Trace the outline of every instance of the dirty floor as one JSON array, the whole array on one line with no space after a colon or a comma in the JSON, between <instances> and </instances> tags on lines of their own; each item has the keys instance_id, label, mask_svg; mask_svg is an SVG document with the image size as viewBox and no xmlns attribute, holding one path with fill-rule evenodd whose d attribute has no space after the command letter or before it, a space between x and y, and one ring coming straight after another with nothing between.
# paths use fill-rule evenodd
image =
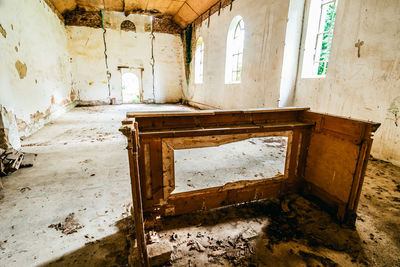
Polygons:
<instances>
[{"instance_id":1,"label":"dirty floor","mask_svg":"<svg viewBox=\"0 0 400 267\"><path fill-rule=\"evenodd\" d=\"M163 228L152 235L151 240L168 241L173 248L172 258L167 266L358 266L400 266L400 168L388 163L371 158L366 175L355 228L338 224L325 210L324 206L316 201L297 195L289 195L280 200L274 199L261 201L209 211L163 219Z\"/></svg>"},{"instance_id":2,"label":"dirty floor","mask_svg":"<svg viewBox=\"0 0 400 267\"><path fill-rule=\"evenodd\" d=\"M39 153L34 167L20 170L4 179L4 198L0 200L0 266L126 266L129 247L126 236L132 232L129 215L130 193L128 166L125 148L125 141L118 129L126 111L137 109L171 110L185 107L169 105L121 105L77 108L59 118L23 142L23 151ZM270 200L210 211L165 219L163 229L155 233L156 239L167 240L173 247L172 260L166 265L173 266L400 266L400 168L388 163L371 159L367 170L355 229L340 226L325 212L324 208L299 195L290 195L281 200ZM274 149L281 152L281 145L277 144ZM280 168L278 163L272 174Z\"/></svg>"},{"instance_id":3,"label":"dirty floor","mask_svg":"<svg viewBox=\"0 0 400 267\"><path fill-rule=\"evenodd\" d=\"M174 150L175 170L175 179L176 183L174 193L190 191L213 187L222 186L230 182L236 182L242 180L256 180L266 178L270 178L284 174L287 150L287 137L279 136L264 137L254 138L213 147L198 148L178 150Z\"/></svg>"},{"instance_id":4,"label":"dirty floor","mask_svg":"<svg viewBox=\"0 0 400 267\"><path fill-rule=\"evenodd\" d=\"M82 254L97 262L115 262L120 263L127 259L120 259L118 255L124 252L126 242L119 222L125 217L131 197L129 172L126 148L126 139L118 130L128 111L142 110L177 110L188 109L184 106L172 105L149 105L134 104L128 105L86 107L76 108L58 118L22 142L22 151L38 154L33 167L21 169L3 179L4 190L0 193L4 195L0 202L0 266L33 266L47 263L52 265L54 260L66 254L73 258Z\"/></svg>"}]
</instances>

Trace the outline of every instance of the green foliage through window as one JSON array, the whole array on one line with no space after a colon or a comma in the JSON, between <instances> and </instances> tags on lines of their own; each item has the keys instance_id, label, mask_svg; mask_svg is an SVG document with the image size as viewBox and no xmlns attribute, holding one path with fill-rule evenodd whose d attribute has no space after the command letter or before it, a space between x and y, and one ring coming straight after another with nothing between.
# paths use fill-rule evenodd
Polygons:
<instances>
[{"instance_id":1,"label":"green foliage through window","mask_svg":"<svg viewBox=\"0 0 400 267\"><path fill-rule=\"evenodd\" d=\"M323 19L325 17L324 25L322 35L322 39L321 52L319 58L318 75L326 75L327 71L329 57L331 48L333 32L335 22L336 14L336 6L337 6L335 2L332 3L328 5L330 6L326 9L326 14L321 14Z\"/></svg>"}]
</instances>

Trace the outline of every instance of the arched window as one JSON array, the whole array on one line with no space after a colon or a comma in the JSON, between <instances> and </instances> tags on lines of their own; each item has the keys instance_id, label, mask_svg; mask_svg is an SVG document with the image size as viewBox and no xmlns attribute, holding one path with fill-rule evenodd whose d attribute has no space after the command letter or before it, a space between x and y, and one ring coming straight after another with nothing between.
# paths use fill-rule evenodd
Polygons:
<instances>
[{"instance_id":1,"label":"arched window","mask_svg":"<svg viewBox=\"0 0 400 267\"><path fill-rule=\"evenodd\" d=\"M243 54L245 32L244 22L241 16L236 16L232 21L229 28L227 40L226 70L225 77L225 83L241 83L242 70Z\"/></svg>"},{"instance_id":2,"label":"arched window","mask_svg":"<svg viewBox=\"0 0 400 267\"><path fill-rule=\"evenodd\" d=\"M195 57L195 82L196 84L200 84L203 83L203 79L204 53L204 43L202 37L199 37L196 44Z\"/></svg>"}]
</instances>

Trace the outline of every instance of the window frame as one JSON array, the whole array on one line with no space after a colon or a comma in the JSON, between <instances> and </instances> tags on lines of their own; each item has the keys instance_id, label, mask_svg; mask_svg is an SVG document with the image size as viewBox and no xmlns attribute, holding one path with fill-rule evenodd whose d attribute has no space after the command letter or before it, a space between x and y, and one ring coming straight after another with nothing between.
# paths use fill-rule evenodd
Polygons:
<instances>
[{"instance_id":1,"label":"window frame","mask_svg":"<svg viewBox=\"0 0 400 267\"><path fill-rule=\"evenodd\" d=\"M334 29L335 27L336 17L339 0L311 0L308 13L308 20L306 32L306 37L304 45L302 70L301 77L304 78L322 78L326 77L332 46ZM325 30L327 23L327 12L331 4L333 4L333 11L331 15L331 22L329 28ZM316 20L315 17L317 9L319 14L318 19L318 24L315 24ZM325 35L327 36L326 42L327 46L324 50L323 46ZM321 63L322 65L322 72L320 73Z\"/></svg>"},{"instance_id":2,"label":"window frame","mask_svg":"<svg viewBox=\"0 0 400 267\"><path fill-rule=\"evenodd\" d=\"M244 46L243 41L241 45L236 51L233 51L232 56L233 65L232 68L232 72L231 81L238 82L242 81L241 80L241 74L243 63L243 54ZM237 22L234 32L233 41L235 44L235 48L236 46L236 42L241 42L240 38L244 38L244 24L243 19L242 19ZM239 28L239 34L238 32L237 34L238 30Z\"/></svg>"},{"instance_id":3,"label":"window frame","mask_svg":"<svg viewBox=\"0 0 400 267\"><path fill-rule=\"evenodd\" d=\"M243 55L244 51L245 29L245 24L243 18L240 16L235 16L231 22L228 33L227 40L226 55L225 80L225 84L237 84L241 83L243 70Z\"/></svg>"}]
</instances>

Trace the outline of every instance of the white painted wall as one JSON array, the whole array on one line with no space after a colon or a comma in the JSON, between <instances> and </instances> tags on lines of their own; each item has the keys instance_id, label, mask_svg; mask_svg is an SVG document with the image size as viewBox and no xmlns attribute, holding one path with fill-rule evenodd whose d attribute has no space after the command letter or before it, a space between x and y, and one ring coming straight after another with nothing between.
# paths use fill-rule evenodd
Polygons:
<instances>
[{"instance_id":1,"label":"white painted wall","mask_svg":"<svg viewBox=\"0 0 400 267\"><path fill-rule=\"evenodd\" d=\"M121 12L105 12L106 42L109 70L111 74L110 87L110 98L116 98L118 103L122 101L121 80L121 72L117 66L126 66L143 69L143 101L151 101L153 97L153 79L151 63L151 40L150 33L145 31L145 25L150 23L150 17L132 14L126 17ZM77 26L67 26L69 52L72 59L73 79L73 88L81 102L106 103L110 102L104 55L103 29ZM175 34L155 33L154 46L154 57L155 61L154 84L155 101L158 103L175 102L182 98L182 88L184 84L184 74L182 41L180 35ZM135 23L136 32L120 31L120 24L127 19Z\"/></svg>"},{"instance_id":2,"label":"white painted wall","mask_svg":"<svg viewBox=\"0 0 400 267\"><path fill-rule=\"evenodd\" d=\"M289 0L280 1L264 0L255 0L251 1L241 0L235 0L231 12L229 6L221 10L220 17L217 12L211 16L209 29L207 25L207 20L203 22L202 26L197 28L194 33L194 38L203 37L204 43L204 75L203 84L194 84L194 70L192 73L190 85L185 94L185 99L194 104L199 103L218 108L245 108L268 107L277 107L278 105L285 36L289 5ZM225 67L227 36L230 23L236 15L242 16L245 24L245 34L242 79L241 84L225 84ZM191 51L195 52L195 46ZM195 63L193 58L192 65Z\"/></svg>"},{"instance_id":3,"label":"white painted wall","mask_svg":"<svg viewBox=\"0 0 400 267\"><path fill-rule=\"evenodd\" d=\"M396 0L359 0L345 1L341 0L338 4L337 16L328 71L325 78L315 79L303 79L299 72L297 83L294 102L293 104L299 106L310 106L313 111L324 112L360 119L370 120L382 123L375 136L371 153L376 157L390 161L396 164L400 165L400 120L396 126L394 113L400 109L400 1ZM358 58L355 44L359 39L365 42L361 49L361 57ZM303 34L303 42L306 35Z\"/></svg>"},{"instance_id":4,"label":"white painted wall","mask_svg":"<svg viewBox=\"0 0 400 267\"><path fill-rule=\"evenodd\" d=\"M303 21L303 15L305 0L290 0L287 25L286 32L284 53L282 71L280 89L279 107L286 107L290 105L293 101L295 87L296 83L300 46Z\"/></svg>"},{"instance_id":5,"label":"white painted wall","mask_svg":"<svg viewBox=\"0 0 400 267\"><path fill-rule=\"evenodd\" d=\"M20 136L27 136L52 118L65 110L70 102L71 75L68 60L66 33L62 23L44 1L38 0L26 0L22 1L2 0L0 4L0 23L7 33L6 38L0 35L0 103L3 107L3 115L7 110L8 116L15 117L18 123ZM14 64L18 61L26 65L27 72L25 77L21 79Z\"/></svg>"}]
</instances>

